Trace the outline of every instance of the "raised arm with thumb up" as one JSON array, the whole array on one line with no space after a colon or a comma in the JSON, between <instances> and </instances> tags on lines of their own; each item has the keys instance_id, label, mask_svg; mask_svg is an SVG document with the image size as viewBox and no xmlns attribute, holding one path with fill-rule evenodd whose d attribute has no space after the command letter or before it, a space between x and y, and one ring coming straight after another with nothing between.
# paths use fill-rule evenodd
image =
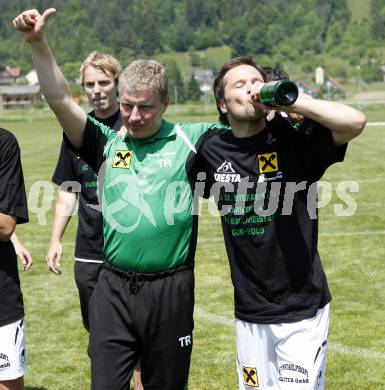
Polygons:
<instances>
[{"instance_id":1,"label":"raised arm with thumb up","mask_svg":"<svg viewBox=\"0 0 385 390\"><path fill-rule=\"evenodd\" d=\"M29 45L31 50L32 58L40 84L41 90L48 104L56 116L68 138L75 147L79 147L82 143L86 121L86 114L76 102L73 98L70 90L63 74L58 66L45 38L44 31L51 16L56 13L56 9L50 7L41 14L35 9L26 11L17 16L13 21L13 25L20 33L24 39Z\"/></svg>"}]
</instances>

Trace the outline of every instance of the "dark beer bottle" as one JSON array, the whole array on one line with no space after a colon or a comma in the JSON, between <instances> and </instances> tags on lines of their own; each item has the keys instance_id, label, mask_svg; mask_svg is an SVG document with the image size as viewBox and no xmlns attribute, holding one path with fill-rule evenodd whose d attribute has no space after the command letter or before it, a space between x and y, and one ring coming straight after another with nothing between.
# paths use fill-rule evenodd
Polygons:
<instances>
[{"instance_id":1,"label":"dark beer bottle","mask_svg":"<svg viewBox=\"0 0 385 390\"><path fill-rule=\"evenodd\" d=\"M296 85L293 81L287 80L281 80L277 81L274 81L264 84L260 91L260 95L259 99L261 103L267 106L273 107L282 106L289 106L293 104L297 99L298 95L298 89Z\"/></svg>"}]
</instances>

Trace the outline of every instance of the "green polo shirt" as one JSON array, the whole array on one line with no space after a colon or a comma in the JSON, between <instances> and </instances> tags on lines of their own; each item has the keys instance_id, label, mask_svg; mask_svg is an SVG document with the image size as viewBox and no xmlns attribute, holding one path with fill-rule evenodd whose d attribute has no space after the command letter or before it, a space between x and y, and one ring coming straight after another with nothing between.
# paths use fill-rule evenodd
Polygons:
<instances>
[{"instance_id":1,"label":"green polo shirt","mask_svg":"<svg viewBox=\"0 0 385 390\"><path fill-rule=\"evenodd\" d=\"M75 152L93 167L99 173L104 170L103 192L100 196L102 200L104 247L106 260L114 266L123 270L133 270L139 272L157 272L184 264L189 260L193 260L196 242L196 219L193 215L193 187L187 178L191 172L196 154L196 147L205 132L210 129L224 126L220 124L197 123L193 124L176 124L164 121L159 131L149 139L139 141L127 134L123 139L113 130L88 116L83 146Z\"/></svg>"}]
</instances>

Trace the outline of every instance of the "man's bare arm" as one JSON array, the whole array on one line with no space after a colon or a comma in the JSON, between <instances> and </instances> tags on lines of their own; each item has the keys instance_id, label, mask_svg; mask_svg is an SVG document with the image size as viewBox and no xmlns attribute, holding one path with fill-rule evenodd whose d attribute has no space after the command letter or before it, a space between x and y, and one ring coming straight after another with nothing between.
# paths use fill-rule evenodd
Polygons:
<instances>
[{"instance_id":1,"label":"man's bare arm","mask_svg":"<svg viewBox=\"0 0 385 390\"><path fill-rule=\"evenodd\" d=\"M364 114L350 106L338 102L316 99L312 99L306 96L300 94L297 100L293 105L283 109L285 112L299 114L316 122L331 130L335 145L341 145L346 143L360 134L366 125L366 118Z\"/></svg>"},{"instance_id":2,"label":"man's bare arm","mask_svg":"<svg viewBox=\"0 0 385 390\"><path fill-rule=\"evenodd\" d=\"M60 269L63 252L63 247L61 240L70 219L73 214L77 201L77 197L75 193L69 193L59 189L56 204L54 221L52 229L50 245L47 254L45 258L47 262L48 269L55 274L59 274L61 273Z\"/></svg>"},{"instance_id":3,"label":"man's bare arm","mask_svg":"<svg viewBox=\"0 0 385 390\"><path fill-rule=\"evenodd\" d=\"M30 46L33 60L43 95L56 116L68 138L75 147L80 147L83 140L86 121L86 114L72 97L70 90L63 74L57 64L48 45L44 32L50 17L56 13L55 8L49 8L41 15L35 10L29 10L24 12L15 18L13 22L15 28L19 31L23 38Z\"/></svg>"},{"instance_id":4,"label":"man's bare arm","mask_svg":"<svg viewBox=\"0 0 385 390\"><path fill-rule=\"evenodd\" d=\"M0 214L0 241L9 241L14 231L16 224L16 217L7 214L1 213Z\"/></svg>"},{"instance_id":5,"label":"man's bare arm","mask_svg":"<svg viewBox=\"0 0 385 390\"><path fill-rule=\"evenodd\" d=\"M346 143L360 134L366 125L366 118L364 114L350 106L337 102L317 99L313 99L304 93L300 93L295 103L290 106L283 106L275 109L291 114L299 115L306 118L311 119L329 129L330 129L335 145L341 145ZM255 104L261 104L259 98L259 93L264 83L255 83L252 88L250 96L251 101Z\"/></svg>"},{"instance_id":6,"label":"man's bare arm","mask_svg":"<svg viewBox=\"0 0 385 390\"><path fill-rule=\"evenodd\" d=\"M22 264L23 270L24 271L25 271L29 270L33 263L33 261L32 257L30 253L22 244L18 238L15 231L14 231L10 239L14 247L17 256Z\"/></svg>"}]
</instances>

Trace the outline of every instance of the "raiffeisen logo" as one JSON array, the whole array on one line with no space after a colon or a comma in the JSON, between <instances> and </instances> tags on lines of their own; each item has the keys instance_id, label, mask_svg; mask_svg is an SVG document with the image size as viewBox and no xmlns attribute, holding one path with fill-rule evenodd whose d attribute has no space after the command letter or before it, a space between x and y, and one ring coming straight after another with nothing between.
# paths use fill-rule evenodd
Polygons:
<instances>
[{"instance_id":1,"label":"raiffeisen logo","mask_svg":"<svg viewBox=\"0 0 385 390\"><path fill-rule=\"evenodd\" d=\"M222 164L217 170L217 173L214 174L215 180L218 182L240 182L241 180L240 175L236 173L232 166L232 162L225 160Z\"/></svg>"}]
</instances>

